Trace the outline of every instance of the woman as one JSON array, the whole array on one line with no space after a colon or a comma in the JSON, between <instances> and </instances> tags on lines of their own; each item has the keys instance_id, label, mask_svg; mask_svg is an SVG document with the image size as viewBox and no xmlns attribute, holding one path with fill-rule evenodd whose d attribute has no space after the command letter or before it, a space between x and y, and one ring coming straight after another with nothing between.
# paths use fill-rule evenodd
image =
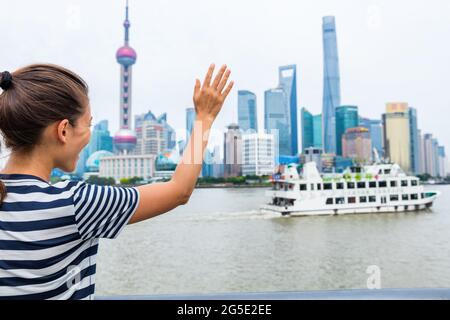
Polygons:
<instances>
[{"instance_id":1,"label":"woman","mask_svg":"<svg viewBox=\"0 0 450 320\"><path fill-rule=\"evenodd\" d=\"M0 129L6 146L12 150L6 165L0 173L0 299L92 299L94 295L96 265L95 260L97 253L99 238L116 238L125 225L139 222L169 211L188 202L201 169L203 155L208 141L209 131L233 85L233 81L228 83L230 72L224 65L212 80L215 65L211 65L202 84L196 79L193 98L196 112L196 119L191 138L171 180L167 182L130 188L94 185L83 182L67 181L49 184L51 169L58 168L67 172L74 172L80 152L90 141L92 120L87 85L78 75L60 66L45 64L37 64L22 68L12 73L5 71L0 75L0 86L3 91L0 96Z\"/></svg>"}]
</instances>

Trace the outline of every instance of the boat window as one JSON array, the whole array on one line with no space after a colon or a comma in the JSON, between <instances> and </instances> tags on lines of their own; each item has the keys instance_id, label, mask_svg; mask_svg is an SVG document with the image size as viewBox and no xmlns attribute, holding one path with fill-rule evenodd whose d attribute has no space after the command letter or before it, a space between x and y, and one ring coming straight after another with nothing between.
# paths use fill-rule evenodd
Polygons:
<instances>
[{"instance_id":1,"label":"boat window","mask_svg":"<svg viewBox=\"0 0 450 320\"><path fill-rule=\"evenodd\" d=\"M424 199L425 198L425 194L423 193L421 193L421 198Z\"/></svg>"},{"instance_id":2,"label":"boat window","mask_svg":"<svg viewBox=\"0 0 450 320\"><path fill-rule=\"evenodd\" d=\"M349 197L348 199L348 203L351 204L357 203L356 202L356 197Z\"/></svg>"},{"instance_id":3,"label":"boat window","mask_svg":"<svg viewBox=\"0 0 450 320\"><path fill-rule=\"evenodd\" d=\"M389 169L385 169L384 172L386 174L390 174L391 170Z\"/></svg>"},{"instance_id":4,"label":"boat window","mask_svg":"<svg viewBox=\"0 0 450 320\"><path fill-rule=\"evenodd\" d=\"M284 185L284 190L287 191L288 189L288 185L286 182Z\"/></svg>"},{"instance_id":5,"label":"boat window","mask_svg":"<svg viewBox=\"0 0 450 320\"><path fill-rule=\"evenodd\" d=\"M344 189L344 183L336 183L336 189Z\"/></svg>"},{"instance_id":6,"label":"boat window","mask_svg":"<svg viewBox=\"0 0 450 320\"><path fill-rule=\"evenodd\" d=\"M399 196L397 195L390 195L390 201L398 201L399 200Z\"/></svg>"},{"instance_id":7,"label":"boat window","mask_svg":"<svg viewBox=\"0 0 450 320\"><path fill-rule=\"evenodd\" d=\"M319 182L317 185L317 190L321 190L322 188L322 186Z\"/></svg>"},{"instance_id":8,"label":"boat window","mask_svg":"<svg viewBox=\"0 0 450 320\"><path fill-rule=\"evenodd\" d=\"M385 181L379 181L378 186L379 184L380 189L382 187L387 187L387 182Z\"/></svg>"},{"instance_id":9,"label":"boat window","mask_svg":"<svg viewBox=\"0 0 450 320\"><path fill-rule=\"evenodd\" d=\"M405 201L409 200L409 196L407 194L403 194L402 196L402 200Z\"/></svg>"},{"instance_id":10,"label":"boat window","mask_svg":"<svg viewBox=\"0 0 450 320\"><path fill-rule=\"evenodd\" d=\"M332 183L325 183L324 186L324 190L332 190Z\"/></svg>"},{"instance_id":11,"label":"boat window","mask_svg":"<svg viewBox=\"0 0 450 320\"><path fill-rule=\"evenodd\" d=\"M345 198L341 197L340 198L336 198L336 204L345 204Z\"/></svg>"},{"instance_id":12,"label":"boat window","mask_svg":"<svg viewBox=\"0 0 450 320\"><path fill-rule=\"evenodd\" d=\"M418 194L411 194L411 200L418 200Z\"/></svg>"},{"instance_id":13,"label":"boat window","mask_svg":"<svg viewBox=\"0 0 450 320\"><path fill-rule=\"evenodd\" d=\"M393 187L397 187L397 181L393 181L395 180L391 181L390 182L390 186Z\"/></svg>"},{"instance_id":14,"label":"boat window","mask_svg":"<svg viewBox=\"0 0 450 320\"><path fill-rule=\"evenodd\" d=\"M359 189L363 189L366 188L366 183L364 182L358 182L357 185L358 190Z\"/></svg>"},{"instance_id":15,"label":"boat window","mask_svg":"<svg viewBox=\"0 0 450 320\"><path fill-rule=\"evenodd\" d=\"M369 181L369 188L376 188L376 182L375 181L371 181L370 183Z\"/></svg>"},{"instance_id":16,"label":"boat window","mask_svg":"<svg viewBox=\"0 0 450 320\"><path fill-rule=\"evenodd\" d=\"M408 181L406 180L402 180L401 183L402 188L403 187L407 187L408 185Z\"/></svg>"},{"instance_id":17,"label":"boat window","mask_svg":"<svg viewBox=\"0 0 450 320\"><path fill-rule=\"evenodd\" d=\"M354 189L355 187L355 183L353 182L347 182L347 189Z\"/></svg>"},{"instance_id":18,"label":"boat window","mask_svg":"<svg viewBox=\"0 0 450 320\"><path fill-rule=\"evenodd\" d=\"M359 198L359 202L362 203L367 203L367 197L366 196L362 196Z\"/></svg>"},{"instance_id":19,"label":"boat window","mask_svg":"<svg viewBox=\"0 0 450 320\"><path fill-rule=\"evenodd\" d=\"M332 205L333 203L333 198L327 198L326 203L328 205Z\"/></svg>"},{"instance_id":20,"label":"boat window","mask_svg":"<svg viewBox=\"0 0 450 320\"><path fill-rule=\"evenodd\" d=\"M369 202L376 202L376 196L369 196Z\"/></svg>"},{"instance_id":21,"label":"boat window","mask_svg":"<svg viewBox=\"0 0 450 320\"><path fill-rule=\"evenodd\" d=\"M314 191L314 184L311 184L311 191Z\"/></svg>"},{"instance_id":22,"label":"boat window","mask_svg":"<svg viewBox=\"0 0 450 320\"><path fill-rule=\"evenodd\" d=\"M307 185L305 184L300 184L300 191L306 191L307 189Z\"/></svg>"},{"instance_id":23,"label":"boat window","mask_svg":"<svg viewBox=\"0 0 450 320\"><path fill-rule=\"evenodd\" d=\"M417 186L418 185L418 181L416 180L411 180L411 185L413 186Z\"/></svg>"}]
</instances>

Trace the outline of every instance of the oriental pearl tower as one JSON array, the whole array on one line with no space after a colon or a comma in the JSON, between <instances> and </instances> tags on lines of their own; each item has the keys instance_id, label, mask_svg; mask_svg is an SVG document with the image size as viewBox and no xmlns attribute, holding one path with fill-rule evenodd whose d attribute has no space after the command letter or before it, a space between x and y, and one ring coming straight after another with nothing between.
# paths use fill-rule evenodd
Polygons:
<instances>
[{"instance_id":1,"label":"oriental pearl tower","mask_svg":"<svg viewBox=\"0 0 450 320\"><path fill-rule=\"evenodd\" d=\"M132 80L132 65L135 64L137 57L135 50L129 45L129 33L130 23L128 17L128 0L126 1L126 13L125 20L123 24L125 31L124 45L116 51L116 58L121 67L121 73L120 71L121 81L120 106L120 128L113 138L115 151L120 154L130 154L135 148L137 139L132 127L132 113L131 102Z\"/></svg>"}]
</instances>

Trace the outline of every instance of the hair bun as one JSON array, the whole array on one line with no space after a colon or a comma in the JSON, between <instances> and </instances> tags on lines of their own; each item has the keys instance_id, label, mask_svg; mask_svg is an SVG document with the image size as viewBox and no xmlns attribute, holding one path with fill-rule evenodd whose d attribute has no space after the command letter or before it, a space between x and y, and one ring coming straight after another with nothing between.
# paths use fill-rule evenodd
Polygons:
<instances>
[{"instance_id":1,"label":"hair bun","mask_svg":"<svg viewBox=\"0 0 450 320\"><path fill-rule=\"evenodd\" d=\"M12 76L9 71L5 71L1 73L0 88L4 90L6 90L11 86L12 82Z\"/></svg>"}]
</instances>

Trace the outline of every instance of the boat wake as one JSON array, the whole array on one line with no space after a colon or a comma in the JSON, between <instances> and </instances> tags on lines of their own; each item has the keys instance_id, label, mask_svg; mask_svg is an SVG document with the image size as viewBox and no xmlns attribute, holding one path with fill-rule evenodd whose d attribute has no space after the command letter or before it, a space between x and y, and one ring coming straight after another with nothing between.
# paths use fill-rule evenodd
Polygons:
<instances>
[{"instance_id":1,"label":"boat wake","mask_svg":"<svg viewBox=\"0 0 450 320\"><path fill-rule=\"evenodd\" d=\"M231 212L214 212L200 215L190 214L186 217L180 218L179 216L179 220L188 221L215 221L238 220L265 220L270 219L281 218L281 215L277 213L266 212L262 212L259 210L249 210L251 211Z\"/></svg>"}]
</instances>

